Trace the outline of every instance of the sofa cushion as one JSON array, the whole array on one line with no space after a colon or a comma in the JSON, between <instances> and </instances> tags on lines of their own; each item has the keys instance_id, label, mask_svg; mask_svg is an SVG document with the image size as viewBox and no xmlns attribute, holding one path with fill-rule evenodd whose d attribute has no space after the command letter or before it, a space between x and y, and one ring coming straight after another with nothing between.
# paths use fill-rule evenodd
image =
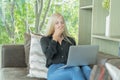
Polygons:
<instances>
[{"instance_id":1,"label":"sofa cushion","mask_svg":"<svg viewBox=\"0 0 120 80\"><path fill-rule=\"evenodd\" d=\"M90 79L91 80L112 80L111 77L111 75L109 75L108 71L105 66L106 61L107 62L112 64L113 65L118 67L119 65L120 67L120 58L116 56L111 55L102 53L101 53L97 56L99 56L98 59L98 63L96 66L95 64L91 72Z\"/></svg>"},{"instance_id":2,"label":"sofa cushion","mask_svg":"<svg viewBox=\"0 0 120 80\"><path fill-rule=\"evenodd\" d=\"M111 76L109 75L107 70L106 69L104 65L94 65L90 75L90 80L111 80Z\"/></svg>"},{"instance_id":3,"label":"sofa cushion","mask_svg":"<svg viewBox=\"0 0 120 80\"><path fill-rule=\"evenodd\" d=\"M47 80L42 78L41 79L39 78L31 78L26 76L27 74L27 69L25 68L4 68L0 69L0 80Z\"/></svg>"},{"instance_id":4,"label":"sofa cushion","mask_svg":"<svg viewBox=\"0 0 120 80\"><path fill-rule=\"evenodd\" d=\"M98 56L97 59L97 64L103 64L104 66L105 61L109 59L116 58L118 58L118 56L111 55L106 53L100 52L99 53L97 56Z\"/></svg>"},{"instance_id":5,"label":"sofa cushion","mask_svg":"<svg viewBox=\"0 0 120 80\"><path fill-rule=\"evenodd\" d=\"M8 44L2 46L2 58L1 56L2 60L2 67L26 67L25 60L24 46L22 44L18 45L14 44L8 45L10 44L6 45Z\"/></svg>"},{"instance_id":6,"label":"sofa cushion","mask_svg":"<svg viewBox=\"0 0 120 80\"><path fill-rule=\"evenodd\" d=\"M40 40L42 36L38 36L38 35L31 34L31 44L30 48L29 63L29 67L30 67L28 76L33 77L43 78L47 78L47 68L45 67L46 63L46 59L44 53L42 51L40 43Z\"/></svg>"},{"instance_id":7,"label":"sofa cushion","mask_svg":"<svg viewBox=\"0 0 120 80\"><path fill-rule=\"evenodd\" d=\"M105 63L105 65L108 71L112 78L112 80L120 80L120 69L113 65L109 63Z\"/></svg>"}]
</instances>

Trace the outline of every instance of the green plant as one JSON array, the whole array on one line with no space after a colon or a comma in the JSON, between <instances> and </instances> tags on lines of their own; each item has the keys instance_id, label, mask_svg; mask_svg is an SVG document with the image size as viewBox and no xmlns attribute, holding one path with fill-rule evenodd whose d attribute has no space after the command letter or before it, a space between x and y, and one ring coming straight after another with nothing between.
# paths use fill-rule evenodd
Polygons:
<instances>
[{"instance_id":1,"label":"green plant","mask_svg":"<svg viewBox=\"0 0 120 80\"><path fill-rule=\"evenodd\" d=\"M103 8L107 9L109 12L110 4L110 0L103 0L102 4Z\"/></svg>"},{"instance_id":2,"label":"green plant","mask_svg":"<svg viewBox=\"0 0 120 80\"><path fill-rule=\"evenodd\" d=\"M25 32L30 30L31 32L36 33L35 30L34 23L35 25L35 1L39 2L40 1L42 0L17 0L17 1L15 0L13 1L15 1L14 10L14 16L12 15L14 17L14 26L15 27L11 26L11 20L13 20L11 17L10 11L12 14L11 10L11 6L10 8L11 3L9 3L14 0L12 0L5 0L7 1L2 0L2 2L4 5L5 6L0 6L0 13L4 13L3 15L5 16L0 15L0 44L9 44L7 43L11 44L12 42L13 41L18 44L24 43L24 34ZM54 13L57 12L61 13L65 18L66 23L68 30L70 34L70 35L74 37L76 41L77 44L78 40L78 14L75 13L79 13L78 10L79 6L78 1L80 0L75 0L71 2L64 2L64 4L59 5L59 6L54 3L56 2L54 1L59 2L63 0L51 0L52 2L50 8L46 17L45 23L42 28L40 32L44 34L46 30L46 25L50 16ZM40 22L41 24L43 17L44 19L45 8L46 10L47 5L44 5L43 8L43 13L42 13L40 18L41 18ZM10 34L7 32L14 33L14 39L9 36ZM47 4L48 2L48 0L43 0L45 2L42 4ZM3 21L4 19L5 17L5 21ZM72 5L72 6L69 5L73 4ZM7 23L6 25L4 24ZM1 0L0 1L1 3Z\"/></svg>"}]
</instances>

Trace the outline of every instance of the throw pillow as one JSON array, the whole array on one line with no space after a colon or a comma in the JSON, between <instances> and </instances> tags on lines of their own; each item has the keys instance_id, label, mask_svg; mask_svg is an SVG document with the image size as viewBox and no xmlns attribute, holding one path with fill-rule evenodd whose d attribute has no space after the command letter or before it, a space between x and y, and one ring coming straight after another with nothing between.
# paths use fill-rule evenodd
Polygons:
<instances>
[{"instance_id":1,"label":"throw pillow","mask_svg":"<svg viewBox=\"0 0 120 80\"><path fill-rule=\"evenodd\" d=\"M109 63L105 63L105 65L108 71L112 78L112 80L120 80L120 70L116 67L113 65Z\"/></svg>"},{"instance_id":2,"label":"throw pillow","mask_svg":"<svg viewBox=\"0 0 120 80\"><path fill-rule=\"evenodd\" d=\"M111 78L109 74L104 65L94 65L90 75L90 80L111 80Z\"/></svg>"},{"instance_id":3,"label":"throw pillow","mask_svg":"<svg viewBox=\"0 0 120 80\"><path fill-rule=\"evenodd\" d=\"M27 66L27 72L29 69L29 57L30 51L31 39L31 35L29 33L25 33L24 36L24 44L25 56L25 62ZM40 36L42 35L39 34L34 34Z\"/></svg>"},{"instance_id":4,"label":"throw pillow","mask_svg":"<svg viewBox=\"0 0 120 80\"><path fill-rule=\"evenodd\" d=\"M46 61L46 59L44 53L42 51L40 43L40 40L42 36L38 36L38 35L31 34L31 43L30 47L29 62L29 69L30 67L28 76L31 77L43 78L47 78L47 68L45 67Z\"/></svg>"},{"instance_id":5,"label":"throw pillow","mask_svg":"<svg viewBox=\"0 0 120 80\"><path fill-rule=\"evenodd\" d=\"M28 62L29 64L29 55L30 49L31 39L31 35L29 33L25 33L24 36L25 41L24 39L25 42L24 43L25 55L25 62L27 65L28 66L29 66Z\"/></svg>"}]
</instances>

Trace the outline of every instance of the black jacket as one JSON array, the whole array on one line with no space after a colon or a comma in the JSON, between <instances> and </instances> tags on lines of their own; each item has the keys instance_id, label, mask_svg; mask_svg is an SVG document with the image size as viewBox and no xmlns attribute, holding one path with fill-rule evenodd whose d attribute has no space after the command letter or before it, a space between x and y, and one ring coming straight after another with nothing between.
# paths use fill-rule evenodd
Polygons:
<instances>
[{"instance_id":1,"label":"black jacket","mask_svg":"<svg viewBox=\"0 0 120 80\"><path fill-rule=\"evenodd\" d=\"M48 67L52 64L57 64L61 63L66 64L68 56L69 47L72 45L75 45L76 44L74 39L73 39L69 37L67 38L71 41L69 42L66 40L64 38L61 44L61 45L57 42L53 40L52 41L52 36L48 36L46 37L42 37L40 42L41 44L42 49L47 59L46 66L47 67Z\"/></svg>"}]
</instances>

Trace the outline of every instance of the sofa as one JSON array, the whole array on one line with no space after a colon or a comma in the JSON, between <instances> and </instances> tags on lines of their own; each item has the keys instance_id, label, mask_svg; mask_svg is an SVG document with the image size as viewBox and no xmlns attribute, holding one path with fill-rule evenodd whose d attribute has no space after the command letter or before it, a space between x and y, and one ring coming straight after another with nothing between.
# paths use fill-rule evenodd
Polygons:
<instances>
[{"instance_id":1,"label":"sofa","mask_svg":"<svg viewBox=\"0 0 120 80\"><path fill-rule=\"evenodd\" d=\"M18 44L20 45L3 45L1 49L3 50L1 50L2 52L1 51L2 57L2 65L1 63L2 67L1 65L2 68L0 70L0 80L47 80L43 78L35 78L27 77L28 71L27 64L25 62L25 54L24 45L22 44Z\"/></svg>"},{"instance_id":2,"label":"sofa","mask_svg":"<svg viewBox=\"0 0 120 80\"><path fill-rule=\"evenodd\" d=\"M25 54L24 45L22 44L19 44L15 45L3 45L2 48L2 53L1 51L2 55L2 68L0 70L0 80L46 80L48 79L40 78L35 78L27 77L28 72L26 63L25 62ZM96 65L103 64L103 66L106 60L110 60L109 62L116 65L116 64L119 65L120 65L120 58L116 56L111 55L100 52L99 52L97 56L97 58Z\"/></svg>"}]
</instances>

